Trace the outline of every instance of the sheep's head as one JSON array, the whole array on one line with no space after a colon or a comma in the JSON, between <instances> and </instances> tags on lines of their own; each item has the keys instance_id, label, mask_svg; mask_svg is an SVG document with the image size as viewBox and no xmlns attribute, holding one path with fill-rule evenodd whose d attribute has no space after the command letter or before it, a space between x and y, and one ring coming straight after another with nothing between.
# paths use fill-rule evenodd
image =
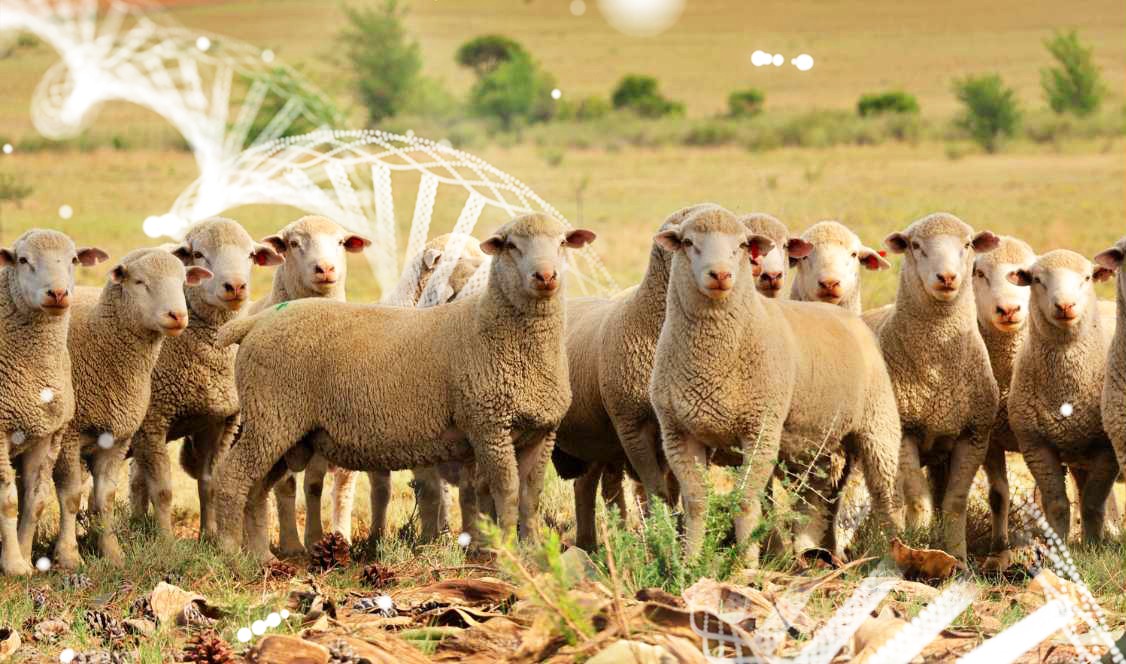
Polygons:
<instances>
[{"instance_id":1,"label":"sheep's head","mask_svg":"<svg viewBox=\"0 0 1126 664\"><path fill-rule=\"evenodd\" d=\"M1102 265L1095 266L1083 256L1069 250L1054 250L1039 257L1030 267L1016 270L1007 277L1015 285L1030 288L1032 315L1058 328L1066 330L1077 327L1089 315L1098 316L1093 282L1108 280L1114 271Z\"/></svg>"},{"instance_id":2,"label":"sheep's head","mask_svg":"<svg viewBox=\"0 0 1126 664\"><path fill-rule=\"evenodd\" d=\"M441 291L438 302L447 303L455 299L476 271L486 260L485 254L479 249L480 241L471 236L464 236L465 242L455 265ZM419 256L419 277L414 297L415 302L419 301L444 254L453 234L444 234L429 241Z\"/></svg>"},{"instance_id":3,"label":"sheep's head","mask_svg":"<svg viewBox=\"0 0 1126 664\"><path fill-rule=\"evenodd\" d=\"M791 258L791 264L796 267L795 288L802 301L819 301L836 305L849 298L859 289L861 269L876 271L889 268L890 264L879 252L864 245L856 234L837 221L821 221L807 229L801 238L813 247L808 254L801 258Z\"/></svg>"},{"instance_id":4,"label":"sheep's head","mask_svg":"<svg viewBox=\"0 0 1126 664\"><path fill-rule=\"evenodd\" d=\"M724 301L739 283L754 276L754 270L759 261L774 248L774 243L770 238L753 233L730 212L721 208L710 208L700 211L687 218L678 227L661 231L654 240L667 250L674 253L674 270L678 264L689 270L695 287L704 297L714 301Z\"/></svg>"},{"instance_id":5,"label":"sheep's head","mask_svg":"<svg viewBox=\"0 0 1126 664\"><path fill-rule=\"evenodd\" d=\"M77 249L69 237L57 231L33 229L20 236L10 249L0 247L0 267L12 270L16 291L14 295L20 299L19 305L44 312L51 315L61 315L68 310L74 286L74 271L77 266L92 266L108 258L108 254L98 248L85 248Z\"/></svg>"},{"instance_id":6,"label":"sheep's head","mask_svg":"<svg viewBox=\"0 0 1126 664\"><path fill-rule=\"evenodd\" d=\"M350 233L334 222L324 217L309 215L301 218L289 224L278 233L264 238L262 242L268 244L285 259L287 276L296 279L304 290L324 296L331 295L344 285L347 270L346 253L361 253L372 241L358 234Z\"/></svg>"},{"instance_id":7,"label":"sheep's head","mask_svg":"<svg viewBox=\"0 0 1126 664\"><path fill-rule=\"evenodd\" d=\"M811 248L803 238L789 237L789 231L781 221L771 215L763 213L753 213L739 218L751 233L770 238L774 244L773 248L753 265L753 273L756 279L756 288L762 294L771 298L776 298L781 294L789 264L808 253Z\"/></svg>"},{"instance_id":8,"label":"sheep's head","mask_svg":"<svg viewBox=\"0 0 1126 664\"><path fill-rule=\"evenodd\" d=\"M141 249L126 255L110 274L111 287L120 289L122 308L119 314L127 320L136 321L141 328L171 336L178 336L188 326L188 313L183 290L185 285L196 286L211 277L211 272L205 268L197 266L185 267L178 258L170 252L160 249Z\"/></svg>"},{"instance_id":9,"label":"sheep's head","mask_svg":"<svg viewBox=\"0 0 1126 664\"><path fill-rule=\"evenodd\" d=\"M283 263L285 259L269 245L255 242L239 223L229 219L216 217L190 226L181 244L173 249L173 253L188 267L195 266L206 268L214 275L202 288L205 302L212 307L238 311L249 298L249 279L252 265L272 266Z\"/></svg>"},{"instance_id":10,"label":"sheep's head","mask_svg":"<svg viewBox=\"0 0 1126 664\"><path fill-rule=\"evenodd\" d=\"M583 229L569 230L560 222L544 214L532 214L514 219L503 226L493 235L479 245L484 253L493 257L493 265L489 280L500 279L499 287L512 299L546 300L554 297L562 284L562 273L566 265L564 250L581 248L594 240L596 236L593 232Z\"/></svg>"},{"instance_id":11,"label":"sheep's head","mask_svg":"<svg viewBox=\"0 0 1126 664\"><path fill-rule=\"evenodd\" d=\"M906 260L903 270L912 270L925 290L935 301L950 302L956 299L969 278L975 254L991 251L997 246L998 237L987 230L974 234L971 227L953 215L942 213L935 213L917 221L904 231L890 234L885 240L885 244L890 252L905 255Z\"/></svg>"},{"instance_id":12,"label":"sheep's head","mask_svg":"<svg viewBox=\"0 0 1126 664\"><path fill-rule=\"evenodd\" d=\"M1009 236L1000 236L997 248L993 251L977 256L974 261L974 277L973 286L979 323L983 326L991 326L1002 332L1010 333L1020 330L1026 322L1030 296L1029 289L1014 284L1009 277L1018 270L1030 268L1037 258L1029 244Z\"/></svg>"},{"instance_id":13,"label":"sheep's head","mask_svg":"<svg viewBox=\"0 0 1126 664\"><path fill-rule=\"evenodd\" d=\"M1124 275L1126 275L1126 271L1119 271L1126 256L1126 238L1122 238L1116 245L1097 254L1093 259L1094 263L1112 272L1117 272L1119 276L1119 297L1126 296L1126 283L1124 283Z\"/></svg>"}]
</instances>

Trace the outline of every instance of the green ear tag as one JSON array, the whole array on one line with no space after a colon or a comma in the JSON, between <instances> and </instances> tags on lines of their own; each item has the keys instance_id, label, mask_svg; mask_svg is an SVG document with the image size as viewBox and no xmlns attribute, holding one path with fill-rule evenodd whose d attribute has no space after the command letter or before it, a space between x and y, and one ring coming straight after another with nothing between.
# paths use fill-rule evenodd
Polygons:
<instances>
[{"instance_id":1,"label":"green ear tag","mask_svg":"<svg viewBox=\"0 0 1126 664\"><path fill-rule=\"evenodd\" d=\"M277 304L274 308L275 308L275 310L279 311L289 305L288 301Z\"/></svg>"}]
</instances>

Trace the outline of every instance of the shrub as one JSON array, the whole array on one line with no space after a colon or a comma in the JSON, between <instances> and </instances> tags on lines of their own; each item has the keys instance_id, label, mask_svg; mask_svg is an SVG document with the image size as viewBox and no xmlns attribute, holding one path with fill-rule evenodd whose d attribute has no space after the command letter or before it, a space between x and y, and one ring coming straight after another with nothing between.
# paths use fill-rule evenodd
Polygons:
<instances>
[{"instance_id":1,"label":"shrub","mask_svg":"<svg viewBox=\"0 0 1126 664\"><path fill-rule=\"evenodd\" d=\"M1099 69L1092 60L1092 49L1081 44L1075 30L1068 33L1058 33L1051 39L1045 41L1045 46L1058 63L1058 67L1041 69L1041 83L1046 97L1052 110L1058 113L1071 112L1079 116L1086 116L1098 109L1106 90L1101 81Z\"/></svg>"},{"instance_id":2,"label":"shrub","mask_svg":"<svg viewBox=\"0 0 1126 664\"><path fill-rule=\"evenodd\" d=\"M576 103L566 102L560 102L556 116L560 119L586 122L600 119L608 115L611 109L609 102L601 97L591 96L584 98Z\"/></svg>"},{"instance_id":3,"label":"shrub","mask_svg":"<svg viewBox=\"0 0 1126 664\"><path fill-rule=\"evenodd\" d=\"M368 114L370 123L377 123L400 112L419 76L422 65L420 48L417 42L409 38L403 26L403 18L406 12L398 0L385 0L381 6L360 8L344 7L349 26L340 36L344 51L355 77L355 89Z\"/></svg>"},{"instance_id":4,"label":"shrub","mask_svg":"<svg viewBox=\"0 0 1126 664\"><path fill-rule=\"evenodd\" d=\"M919 109L917 101L913 95L900 91L888 91L879 93L874 93L862 95L857 105L858 114L863 117L887 113L918 113Z\"/></svg>"},{"instance_id":5,"label":"shrub","mask_svg":"<svg viewBox=\"0 0 1126 664\"><path fill-rule=\"evenodd\" d=\"M551 98L551 91L554 86L554 78L540 69L527 53L518 53L478 80L470 94L470 108L478 115L498 118L505 129L510 129L517 118L533 122L551 119L556 101Z\"/></svg>"},{"instance_id":6,"label":"shrub","mask_svg":"<svg viewBox=\"0 0 1126 664\"><path fill-rule=\"evenodd\" d=\"M756 115L762 112L765 101L765 94L760 90L753 88L742 90L738 90L731 93L728 98L728 112L731 117L747 117Z\"/></svg>"},{"instance_id":7,"label":"shrub","mask_svg":"<svg viewBox=\"0 0 1126 664\"><path fill-rule=\"evenodd\" d=\"M15 203L17 207L22 207L22 201L30 195L34 189L15 174L0 173L0 202L6 202L10 201Z\"/></svg>"},{"instance_id":8,"label":"shrub","mask_svg":"<svg viewBox=\"0 0 1126 664\"><path fill-rule=\"evenodd\" d=\"M499 35L483 35L462 44L454 57L459 65L473 69L479 78L492 72L503 63L508 62L518 55L527 55L525 49L517 42L507 37Z\"/></svg>"},{"instance_id":9,"label":"shrub","mask_svg":"<svg viewBox=\"0 0 1126 664\"><path fill-rule=\"evenodd\" d=\"M631 110L642 116L650 118L682 114L684 110L683 104L666 99L659 91L657 81L654 77L639 75L627 75L619 83L613 93L611 98L614 108Z\"/></svg>"},{"instance_id":10,"label":"shrub","mask_svg":"<svg viewBox=\"0 0 1126 664\"><path fill-rule=\"evenodd\" d=\"M731 123L712 120L691 127L685 134L682 141L685 145L694 146L716 146L730 143L735 140L736 132Z\"/></svg>"},{"instance_id":11,"label":"shrub","mask_svg":"<svg viewBox=\"0 0 1126 664\"><path fill-rule=\"evenodd\" d=\"M954 91L958 99L965 105L966 109L957 121L958 126L967 131L973 140L988 152L992 153L998 149L1000 136L1013 136L1019 124L1020 113L1013 89L1005 87L999 75L995 74L971 76L954 81Z\"/></svg>"}]
</instances>

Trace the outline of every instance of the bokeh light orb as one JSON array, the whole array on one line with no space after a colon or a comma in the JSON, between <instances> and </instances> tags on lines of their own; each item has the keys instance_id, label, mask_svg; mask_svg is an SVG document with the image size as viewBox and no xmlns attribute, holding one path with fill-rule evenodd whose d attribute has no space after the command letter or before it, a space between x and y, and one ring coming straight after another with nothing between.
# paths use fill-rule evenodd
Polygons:
<instances>
[{"instance_id":1,"label":"bokeh light orb","mask_svg":"<svg viewBox=\"0 0 1126 664\"><path fill-rule=\"evenodd\" d=\"M672 28L684 10L684 0L599 0L599 9L608 23L618 31L631 36L654 36Z\"/></svg>"},{"instance_id":2,"label":"bokeh light orb","mask_svg":"<svg viewBox=\"0 0 1126 664\"><path fill-rule=\"evenodd\" d=\"M792 59L791 62L799 71L809 71L814 66L814 58L808 54L803 53Z\"/></svg>"}]
</instances>

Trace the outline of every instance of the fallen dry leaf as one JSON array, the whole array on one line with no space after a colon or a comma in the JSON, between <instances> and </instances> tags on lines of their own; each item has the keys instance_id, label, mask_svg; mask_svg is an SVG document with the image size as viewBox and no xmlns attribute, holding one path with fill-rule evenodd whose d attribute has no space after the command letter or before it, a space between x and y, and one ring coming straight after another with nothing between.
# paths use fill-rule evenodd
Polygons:
<instances>
[{"instance_id":1,"label":"fallen dry leaf","mask_svg":"<svg viewBox=\"0 0 1126 664\"><path fill-rule=\"evenodd\" d=\"M449 661L471 664L493 664L498 661L503 661L507 655L517 650L520 646L524 627L504 617L493 619L463 631L459 635L442 641L431 660L440 662Z\"/></svg>"},{"instance_id":2,"label":"fallen dry leaf","mask_svg":"<svg viewBox=\"0 0 1126 664\"><path fill-rule=\"evenodd\" d=\"M21 639L18 631L5 627L0 629L0 660L6 659L12 656L21 647Z\"/></svg>"},{"instance_id":3,"label":"fallen dry leaf","mask_svg":"<svg viewBox=\"0 0 1126 664\"><path fill-rule=\"evenodd\" d=\"M49 619L36 624L33 630L33 637L34 641L51 643L58 640L70 632L70 627L69 623L61 619Z\"/></svg>"},{"instance_id":4,"label":"fallen dry leaf","mask_svg":"<svg viewBox=\"0 0 1126 664\"><path fill-rule=\"evenodd\" d=\"M480 578L448 579L420 587L404 589L391 593L397 607L409 610L420 609L424 610L440 606L458 605L493 610L511 603L515 599L516 587L499 579L488 577Z\"/></svg>"},{"instance_id":5,"label":"fallen dry leaf","mask_svg":"<svg viewBox=\"0 0 1126 664\"><path fill-rule=\"evenodd\" d=\"M253 649L254 655L253 661L257 664L329 664L331 655L329 650L324 646L293 636L272 634L263 637Z\"/></svg>"},{"instance_id":6,"label":"fallen dry leaf","mask_svg":"<svg viewBox=\"0 0 1126 664\"><path fill-rule=\"evenodd\" d=\"M889 606L885 606L878 616L869 618L857 629L852 639L852 650L855 654L852 660L855 664L862 664L867 661L902 628L908 624L896 611Z\"/></svg>"},{"instance_id":7,"label":"fallen dry leaf","mask_svg":"<svg viewBox=\"0 0 1126 664\"><path fill-rule=\"evenodd\" d=\"M964 570L965 566L958 559L943 551L935 549L915 549L904 544L897 536L891 540L891 554L899 569L906 578L933 582L945 580L953 576L956 571Z\"/></svg>"},{"instance_id":8,"label":"fallen dry leaf","mask_svg":"<svg viewBox=\"0 0 1126 664\"><path fill-rule=\"evenodd\" d=\"M207 618L216 619L222 616L223 612L219 609L210 605L202 595L184 590L174 585L161 581L149 595L149 601L153 614L161 624L174 624L185 625L191 622L190 615L197 612Z\"/></svg>"},{"instance_id":9,"label":"fallen dry leaf","mask_svg":"<svg viewBox=\"0 0 1126 664\"><path fill-rule=\"evenodd\" d=\"M1028 585L1028 590L1039 595L1046 601L1062 597L1070 601L1080 608L1084 605L1084 595L1076 585L1070 581L1059 577L1048 568L1043 568L1032 580Z\"/></svg>"},{"instance_id":10,"label":"fallen dry leaf","mask_svg":"<svg viewBox=\"0 0 1126 664\"><path fill-rule=\"evenodd\" d=\"M623 664L627 662L638 664L667 664L675 659L663 647L635 641L621 639L614 642L586 661L590 664Z\"/></svg>"},{"instance_id":11,"label":"fallen dry leaf","mask_svg":"<svg viewBox=\"0 0 1126 664\"><path fill-rule=\"evenodd\" d=\"M638 591L635 596L638 601L645 602L652 602L677 607L683 608L685 604L684 600L680 597L667 592L659 588L646 588Z\"/></svg>"},{"instance_id":12,"label":"fallen dry leaf","mask_svg":"<svg viewBox=\"0 0 1126 664\"><path fill-rule=\"evenodd\" d=\"M350 649L359 662L366 660L374 664L426 664L429 660L417 649L402 639L392 634L373 632L361 637L327 633L307 636L305 640L331 649L343 644Z\"/></svg>"}]
</instances>

